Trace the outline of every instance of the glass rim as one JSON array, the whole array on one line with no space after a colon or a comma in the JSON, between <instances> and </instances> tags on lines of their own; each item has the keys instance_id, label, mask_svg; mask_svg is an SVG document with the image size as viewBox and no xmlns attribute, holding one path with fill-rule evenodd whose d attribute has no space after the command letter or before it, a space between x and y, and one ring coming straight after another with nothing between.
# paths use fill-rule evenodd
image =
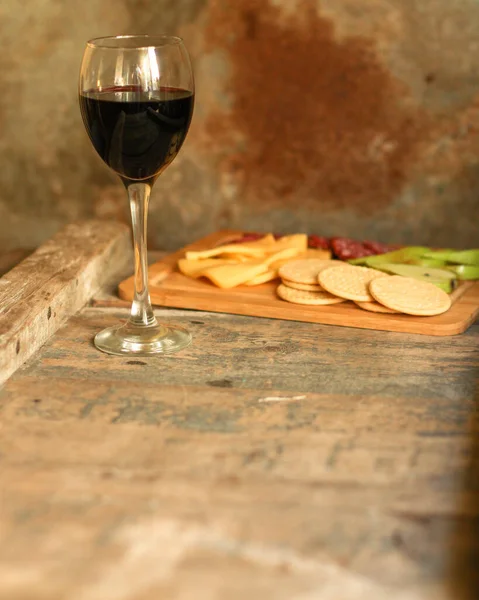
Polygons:
<instances>
[{"instance_id":1,"label":"glass rim","mask_svg":"<svg viewBox=\"0 0 479 600\"><path fill-rule=\"evenodd\" d=\"M163 34L157 34L153 35L147 34L130 34L128 35L104 36L93 38L87 41L86 45L91 48L95 49L110 50L138 50L158 47L170 45L178 45L183 44L183 39L178 36ZM126 43L122 45L120 40L138 40L138 45L131 46ZM120 44L110 43L118 40ZM142 39L147 43L140 44Z\"/></svg>"}]
</instances>

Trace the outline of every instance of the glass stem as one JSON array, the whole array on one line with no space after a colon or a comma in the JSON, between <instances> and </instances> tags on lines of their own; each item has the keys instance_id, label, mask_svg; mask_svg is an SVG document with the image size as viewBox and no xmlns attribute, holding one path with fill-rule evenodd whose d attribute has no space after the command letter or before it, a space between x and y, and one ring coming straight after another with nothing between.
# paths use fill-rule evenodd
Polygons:
<instances>
[{"instance_id":1,"label":"glass stem","mask_svg":"<svg viewBox=\"0 0 479 600\"><path fill-rule=\"evenodd\" d=\"M132 304L129 322L130 325L142 327L155 326L157 322L152 309L148 288L147 232L147 223L148 205L150 196L151 188L147 183L132 183L127 186L131 212L134 251L135 271L134 279L135 285L134 298Z\"/></svg>"}]
</instances>

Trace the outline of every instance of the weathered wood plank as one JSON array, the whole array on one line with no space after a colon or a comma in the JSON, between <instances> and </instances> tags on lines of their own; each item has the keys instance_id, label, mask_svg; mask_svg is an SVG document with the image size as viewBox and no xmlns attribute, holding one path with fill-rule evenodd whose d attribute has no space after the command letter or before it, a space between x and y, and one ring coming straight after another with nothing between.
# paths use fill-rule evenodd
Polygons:
<instances>
[{"instance_id":1,"label":"weathered wood plank","mask_svg":"<svg viewBox=\"0 0 479 600\"><path fill-rule=\"evenodd\" d=\"M39 600L155 600L159 598L207 600L267 599L292 600L468 600L477 598L475 576L479 554L479 429L477 391L479 325L458 337L438 338L178 310L156 310L158 317L192 329L194 344L178 355L137 360L100 354L89 342L95 331L127 317L127 310L84 308L5 384L0 394L2 433L0 440L2 505L0 527L5 542L0 546L0 598Z\"/></svg>"},{"instance_id":2,"label":"weathered wood plank","mask_svg":"<svg viewBox=\"0 0 479 600\"><path fill-rule=\"evenodd\" d=\"M381 489L385 498L392 490L387 486L401 486L403 508L414 510L431 506L431 499L435 498L433 513L454 514L457 483L469 460L467 427L472 407L470 403L456 412L453 426L450 414L438 419L434 430L429 408L421 407L418 399L402 399L390 409L391 401L385 398L368 399L346 395L308 394L302 399L265 402L260 390L211 389L206 396L203 389L195 386L166 386L159 389L157 385L121 384L121 392L114 382L55 381L55 398L52 398L50 383L40 379L30 379L7 386L1 397L4 429L1 444L5 451L5 466L34 465L39 474L43 465L94 473L111 468L128 470L134 479L136 468L152 477L125 493L143 494L154 480L169 472L176 477L210 480L233 476L253 478L265 476L280 483L311 487L341 487ZM424 490L430 478L437 478L437 485L424 496ZM21 482L22 486L38 485L42 475ZM39 444L42 448L41 462L36 459ZM372 424L373 403L378 416ZM152 454L152 438L158 450ZM135 447L130 453L125 442ZM437 403L438 415L444 403ZM62 444L63 435L70 441ZM58 446L63 448L59 458Z\"/></svg>"},{"instance_id":3,"label":"weathered wood plank","mask_svg":"<svg viewBox=\"0 0 479 600\"><path fill-rule=\"evenodd\" d=\"M69 225L0 279L0 383L5 380L52 335L65 320L83 306L102 283L131 260L131 246L128 229L124 224L101 221L91 221Z\"/></svg>"},{"instance_id":4,"label":"weathered wood plank","mask_svg":"<svg viewBox=\"0 0 479 600\"><path fill-rule=\"evenodd\" d=\"M338 594L345 582L363 581L371 599L384 598L386 588L398 594L410 589L420 599L451 598L434 588L443 578L448 561L469 539L467 532L455 538L450 526L461 520L471 527L477 517L477 491L468 482L468 495L474 494L476 506L465 513L457 509L461 477L470 458L464 440L419 438L411 431L382 434L380 429L360 435L324 433L311 430L264 432L260 423L278 423L277 408L287 415L287 403L267 404L261 417L248 409L247 393L235 403L245 422L257 423L253 433L216 432L213 417L208 427L208 406L221 403L230 390L214 390L211 399L188 391L175 410L180 393L172 396L167 428L129 419L114 421L115 409L105 404L62 421L47 398L37 414L28 411L28 404L19 403L16 412L3 415L2 452L6 459L2 473L3 509L0 521L6 536L0 554L4 586L18 573L13 590L29 591L25 570L35 572L38 580L33 598L48 597L52 586L63 586L67 598L83 589L85 599L92 600L125 568L128 577L122 579L122 594L114 586L107 598L141 598L141 581L148 580L152 599L170 585L177 591L171 598L189 597L197 583L196 567L211 584L194 598L236 598L230 592L211 597L211 589L217 589L224 561L232 561L231 575L242 590L262 599L257 579L266 579L269 597L282 597L273 580L285 568L284 581L291 593L298 593L305 580L302 566L309 564L313 570L328 564L328 577L310 580L311 592L319 597L328 582ZM127 557L136 552L141 539L156 561L174 561L162 576L148 561L132 570ZM60 390L56 410L75 396L74 385ZM186 425L194 406L198 426L189 434ZM152 385L144 394L158 400L162 393ZM174 551L177 538L185 535L190 542ZM352 587L344 599L363 598ZM124 391L125 396L144 393L134 386ZM345 427L354 427L354 419L343 419ZM317 396L312 405L320 407L322 398ZM153 548L160 544L164 548L159 555ZM327 430L335 419L325 418ZM35 547L34 557L25 549ZM68 583L60 574L69 572ZM335 413L334 402L328 412Z\"/></svg>"},{"instance_id":5,"label":"weathered wood plank","mask_svg":"<svg viewBox=\"0 0 479 600\"><path fill-rule=\"evenodd\" d=\"M229 559L239 584L239 565L246 560L242 574L266 579L270 597L277 597L273 579L282 565L286 570L285 581L296 594L304 583L301 565L329 565L327 579L340 589L340 582L362 581L374 600L388 589L422 591L418 598L438 598L437 591L427 592L428 586L441 580L451 553L459 552L467 537L451 537L450 524L462 520L472 524L478 513L472 506L465 512L457 509L462 474L468 467L467 436L458 428L456 437L435 438L419 436L414 425L401 429L397 411L389 416L389 427L372 419L368 432L365 413L363 424L358 427L353 398L329 398L319 394L300 402L254 402L249 390L213 389L207 396L198 388L122 387L122 398L115 404L114 382L83 387L81 381L59 382L53 401L47 382L29 379L6 385L1 450L5 458L2 473L4 508L0 521L7 543L0 552L0 562L6 574L30 567L39 575L40 591L53 584L67 586L60 573L81 570L82 580L73 580L64 592L68 597L85 586L85 599L100 597L96 585L110 583L120 553L129 577L122 582L124 597L111 591L107 598L137 598L141 589L137 582L148 576L149 562L130 572L127 557L137 547L128 534L135 532L158 558L151 545L160 544L172 549L177 535L192 535L194 541L179 549L178 561L163 575L149 580L156 594L166 585L179 586L185 598L197 582L191 564L197 564L214 588L220 584L214 574ZM224 404L239 415L244 427L236 431L223 425L221 411ZM319 410L322 429L308 424L308 413ZM298 410L296 427L277 426L288 421L292 405ZM321 578L311 581L311 593L319 594L325 581ZM477 502L478 494L470 479L466 491ZM245 588L261 597L256 581ZM210 600L210 587L195 597ZM345 405L339 428L337 405ZM24 576L15 585L27 590ZM34 544L35 557L24 554ZM117 412L130 401L130 410ZM42 396L32 399L32 388ZM383 411L387 412L387 401L382 402ZM358 598L352 592L343 598ZM161 555L168 561L169 551Z\"/></svg>"},{"instance_id":6,"label":"weathered wood plank","mask_svg":"<svg viewBox=\"0 0 479 600\"><path fill-rule=\"evenodd\" d=\"M181 353L168 357L143 359L131 362L128 358L118 358L100 353L88 342L96 331L126 319L127 311L87 308L72 319L45 350L21 372L26 375L33 373L39 377L87 379L99 381L104 379L122 382L155 383L159 385L197 385L211 387L253 388L263 391L265 396L290 389L295 393L311 393L354 394L372 398L380 396L396 399L405 397L446 400L451 406L473 396L477 381L477 372L474 367L479 363L479 326L475 325L466 333L446 339L390 332L366 331L315 324L174 310L156 310L157 318L180 324L190 329L193 335L193 344Z\"/></svg>"}]
</instances>

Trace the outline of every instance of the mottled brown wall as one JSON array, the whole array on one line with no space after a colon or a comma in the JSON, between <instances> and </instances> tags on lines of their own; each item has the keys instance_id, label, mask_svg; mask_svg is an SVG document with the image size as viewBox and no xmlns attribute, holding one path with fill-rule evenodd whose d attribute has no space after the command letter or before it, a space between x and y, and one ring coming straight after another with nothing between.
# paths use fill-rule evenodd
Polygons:
<instances>
[{"instance_id":1,"label":"mottled brown wall","mask_svg":"<svg viewBox=\"0 0 479 600\"><path fill-rule=\"evenodd\" d=\"M30 0L3 0L0 6L0 159L0 248L37 245L66 222L82 217L128 219L124 189L93 152L81 123L76 96L77 74L85 40L102 34L167 32L183 35L193 57L197 82L197 105L192 129L179 157L155 185L150 212L150 240L155 246L172 248L224 226L254 230L301 231L394 241L466 246L479 245L479 4L478 0L158 0Z\"/></svg>"}]
</instances>

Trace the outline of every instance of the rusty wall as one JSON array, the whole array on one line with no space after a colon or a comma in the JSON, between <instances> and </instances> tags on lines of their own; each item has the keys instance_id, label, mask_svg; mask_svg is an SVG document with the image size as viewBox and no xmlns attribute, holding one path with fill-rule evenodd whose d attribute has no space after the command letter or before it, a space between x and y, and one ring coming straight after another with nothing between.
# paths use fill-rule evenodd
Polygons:
<instances>
[{"instance_id":1,"label":"rusty wall","mask_svg":"<svg viewBox=\"0 0 479 600\"><path fill-rule=\"evenodd\" d=\"M0 6L0 80L0 248L37 245L68 221L90 216L128 220L124 189L96 156L83 130L76 98L77 75L84 43L90 37L120 33L175 33L183 36L193 58L197 83L197 101L193 124L181 154L156 183L150 209L150 244L171 249L220 227L282 232L299 231L401 242L461 246L479 245L479 2L472 0L190 0L85 0L78 2L4 0Z\"/></svg>"}]
</instances>

